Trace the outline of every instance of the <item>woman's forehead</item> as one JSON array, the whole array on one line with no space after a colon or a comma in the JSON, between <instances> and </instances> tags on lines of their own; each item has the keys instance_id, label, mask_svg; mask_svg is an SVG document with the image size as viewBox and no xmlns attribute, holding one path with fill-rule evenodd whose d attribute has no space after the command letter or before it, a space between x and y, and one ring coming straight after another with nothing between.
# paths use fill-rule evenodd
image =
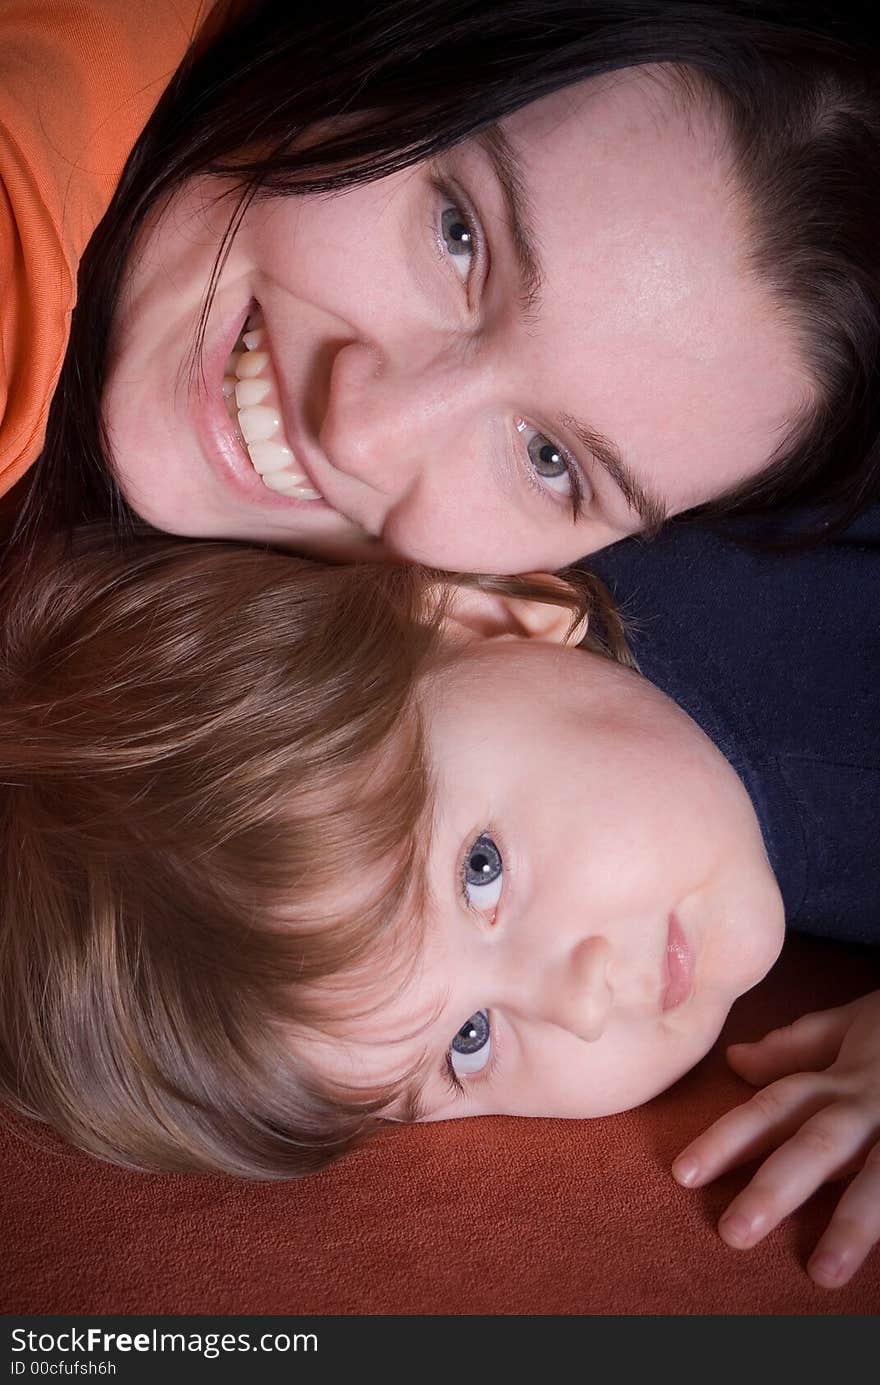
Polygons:
<instances>
[{"instance_id":1,"label":"woman's forehead","mask_svg":"<svg viewBox=\"0 0 880 1385\"><path fill-rule=\"evenodd\" d=\"M601 436L623 470L668 513L676 513L714 498L764 468L808 410L815 390L799 336L773 290L752 268L753 231L751 214L734 167L732 147L713 104L656 68L638 68L580 84L537 101L502 122L528 214L542 292L528 329L522 388L571 417L578 433ZM711 439L711 467L706 464L707 439Z\"/></svg>"},{"instance_id":2,"label":"woman's forehead","mask_svg":"<svg viewBox=\"0 0 880 1385\"><path fill-rule=\"evenodd\" d=\"M534 100L498 122L512 141L541 146L543 156L568 143L594 160L605 153L616 162L634 141L675 139L708 140L730 159L730 151L725 149L727 133L720 103L698 72L669 64L640 64L585 79Z\"/></svg>"}]
</instances>

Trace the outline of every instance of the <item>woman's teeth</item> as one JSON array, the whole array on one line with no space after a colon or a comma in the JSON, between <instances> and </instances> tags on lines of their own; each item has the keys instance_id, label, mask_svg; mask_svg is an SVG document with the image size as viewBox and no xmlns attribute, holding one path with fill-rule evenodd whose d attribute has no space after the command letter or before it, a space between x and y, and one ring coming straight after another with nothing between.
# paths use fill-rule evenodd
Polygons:
<instances>
[{"instance_id":1,"label":"woman's teeth","mask_svg":"<svg viewBox=\"0 0 880 1385\"><path fill-rule=\"evenodd\" d=\"M252 463L266 487L277 493L303 500L321 500L321 494L309 485L284 434L278 389L265 339L261 312L257 307L251 314L227 364L223 392L231 419L237 426Z\"/></svg>"}]
</instances>

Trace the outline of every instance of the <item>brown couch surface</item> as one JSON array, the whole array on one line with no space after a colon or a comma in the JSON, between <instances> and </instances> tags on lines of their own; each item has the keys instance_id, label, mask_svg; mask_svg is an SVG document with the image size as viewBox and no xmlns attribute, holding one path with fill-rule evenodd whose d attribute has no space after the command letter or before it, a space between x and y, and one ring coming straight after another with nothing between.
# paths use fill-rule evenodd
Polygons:
<instances>
[{"instance_id":1,"label":"brown couch surface","mask_svg":"<svg viewBox=\"0 0 880 1385\"><path fill-rule=\"evenodd\" d=\"M714 1227L720 1213L748 1176L744 1168L702 1191L688 1192L677 1187L668 1171L673 1158L689 1139L751 1090L726 1067L720 1046L671 1091L637 1111L593 1122L489 1118L394 1130L317 1178L296 1183L258 1184L213 1177L135 1175L62 1149L34 1126L27 1141L5 1129L0 1134L2 1153L0 1305L6 1313L419 1314L874 1314L880 1311L880 1250L876 1249L852 1284L834 1292L813 1287L803 1267L839 1196L840 1185L825 1188L754 1250L736 1253L721 1242ZM764 983L736 1004L722 1039L757 1038L768 1028L880 986L878 954L797 938Z\"/></svg>"}]
</instances>

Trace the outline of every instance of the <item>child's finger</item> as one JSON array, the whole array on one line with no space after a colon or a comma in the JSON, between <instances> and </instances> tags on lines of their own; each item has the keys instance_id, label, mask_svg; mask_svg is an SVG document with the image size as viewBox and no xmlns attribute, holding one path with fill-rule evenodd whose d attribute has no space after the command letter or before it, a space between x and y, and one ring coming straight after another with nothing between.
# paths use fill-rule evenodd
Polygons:
<instances>
[{"instance_id":1,"label":"child's finger","mask_svg":"<svg viewBox=\"0 0 880 1385\"><path fill-rule=\"evenodd\" d=\"M672 1175L686 1187L701 1186L732 1168L777 1146L787 1139L829 1101L828 1082L821 1074L799 1073L783 1079L763 1089L745 1103L727 1112L683 1150L672 1164Z\"/></svg>"},{"instance_id":2,"label":"child's finger","mask_svg":"<svg viewBox=\"0 0 880 1385\"><path fill-rule=\"evenodd\" d=\"M804 1202L821 1185L839 1176L864 1147L865 1119L857 1107L840 1103L824 1108L808 1120L765 1161L747 1186L728 1207L719 1223L719 1234L728 1245L738 1249L750 1248Z\"/></svg>"},{"instance_id":3,"label":"child's finger","mask_svg":"<svg viewBox=\"0 0 880 1385\"><path fill-rule=\"evenodd\" d=\"M859 1268L870 1251L880 1240L880 1143L869 1154L863 1169L852 1181L844 1193L827 1228L808 1263L808 1272L815 1282L826 1288L839 1287L846 1283Z\"/></svg>"},{"instance_id":4,"label":"child's finger","mask_svg":"<svg viewBox=\"0 0 880 1385\"><path fill-rule=\"evenodd\" d=\"M771 1031L761 1039L753 1043L731 1045L727 1051L728 1062L739 1075L752 1084L763 1086L793 1072L823 1070L836 1059L842 1042L852 1022L852 1006L843 1006L828 1010L806 1014L793 1023Z\"/></svg>"}]
</instances>

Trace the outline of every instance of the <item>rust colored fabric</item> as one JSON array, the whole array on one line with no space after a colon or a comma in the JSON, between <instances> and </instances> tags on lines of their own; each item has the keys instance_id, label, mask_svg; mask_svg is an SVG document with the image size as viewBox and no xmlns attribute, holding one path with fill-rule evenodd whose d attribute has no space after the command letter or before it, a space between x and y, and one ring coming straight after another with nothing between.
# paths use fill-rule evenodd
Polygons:
<instances>
[{"instance_id":1,"label":"rust colored fabric","mask_svg":"<svg viewBox=\"0 0 880 1385\"><path fill-rule=\"evenodd\" d=\"M730 1251L717 1237L715 1221L749 1174L744 1168L702 1191L688 1193L672 1182L668 1166L687 1140L751 1090L726 1068L721 1045L672 1090L635 1112L591 1122L491 1118L396 1129L319 1177L299 1183L268 1185L205 1177L133 1175L60 1149L32 1126L28 1141L2 1130L0 1308L7 1313L532 1314L874 1314L880 1311L880 1248L850 1285L833 1292L813 1286L804 1265L839 1196L840 1187L827 1186L750 1253ZM763 984L736 1004L722 1040L752 1038L809 1010L841 1003L880 985L876 953L798 938Z\"/></svg>"},{"instance_id":2,"label":"rust colored fabric","mask_svg":"<svg viewBox=\"0 0 880 1385\"><path fill-rule=\"evenodd\" d=\"M84 247L108 205L128 154L209 7L209 0L0 0L0 493L6 492L33 462L42 444L49 402L59 374L75 299L77 266Z\"/></svg>"}]
</instances>

